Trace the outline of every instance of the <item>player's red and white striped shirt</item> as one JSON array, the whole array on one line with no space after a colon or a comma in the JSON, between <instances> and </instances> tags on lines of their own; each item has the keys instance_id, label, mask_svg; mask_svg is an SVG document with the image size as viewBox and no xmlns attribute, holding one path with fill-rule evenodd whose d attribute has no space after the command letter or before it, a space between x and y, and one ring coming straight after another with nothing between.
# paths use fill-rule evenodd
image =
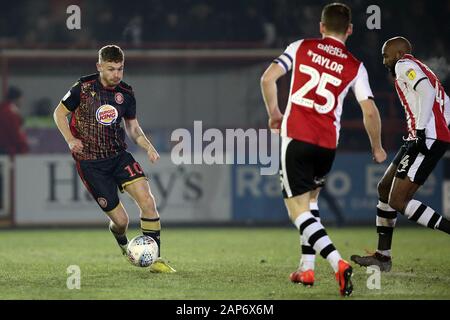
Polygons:
<instances>
[{"instance_id":1,"label":"player's red and white striped shirt","mask_svg":"<svg viewBox=\"0 0 450 320\"><path fill-rule=\"evenodd\" d=\"M299 40L289 45L283 54L273 61L282 66L287 72L292 69L291 88L288 102L281 126L281 136L287 137L306 142L326 148L335 149L338 143L343 101L350 88L352 88L358 101L362 101L373 97L368 78L367 72L363 64L355 58L347 49L344 43L332 37L326 37L322 39L307 39Z\"/></svg>"},{"instance_id":2,"label":"player's red and white striped shirt","mask_svg":"<svg viewBox=\"0 0 450 320\"><path fill-rule=\"evenodd\" d=\"M406 54L396 63L395 68L396 77L395 84L396 89L401 102L404 108L407 122L409 140L415 139L415 129L425 129L425 133L428 138L450 142L450 131L448 127L450 121L449 110L449 99L436 75L423 63L409 54ZM430 99L424 99L423 93L419 93L417 86L423 81L429 81L428 91L431 91Z\"/></svg>"}]
</instances>

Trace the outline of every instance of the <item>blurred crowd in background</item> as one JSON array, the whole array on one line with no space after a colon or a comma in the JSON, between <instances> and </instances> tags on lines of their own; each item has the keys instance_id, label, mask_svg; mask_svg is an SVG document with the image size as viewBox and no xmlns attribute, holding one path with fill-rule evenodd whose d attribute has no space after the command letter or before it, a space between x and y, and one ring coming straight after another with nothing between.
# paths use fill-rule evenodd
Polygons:
<instances>
[{"instance_id":1,"label":"blurred crowd in background","mask_svg":"<svg viewBox=\"0 0 450 320\"><path fill-rule=\"evenodd\" d=\"M259 48L263 47L282 48L299 38L320 36L318 23L323 6L331 1L317 0L256 0L234 1L204 0L134 0L129 2L100 0L93 1L79 0L50 0L42 1L21 0L3 3L0 12L0 45L5 48L97 48L106 43L119 43L125 48ZM374 1L355 0L347 2L353 10L354 33L347 43L353 53L367 65L369 72L381 67L380 46L389 37L400 34L405 36L413 42L415 54L423 59L433 59L435 65L443 65L442 72L446 81L450 71L448 55L450 48L450 24L446 22L450 15L450 0L427 1L419 0ZM69 16L65 11L70 4L77 4L81 9L81 29L75 31L67 29L66 21ZM366 21L369 16L366 12L368 5L378 5L381 10L381 29L367 32Z\"/></svg>"},{"instance_id":2,"label":"blurred crowd in background","mask_svg":"<svg viewBox=\"0 0 450 320\"><path fill-rule=\"evenodd\" d=\"M187 47L202 44L207 47L282 47L298 38L318 36L318 21L322 7L331 1L315 0L256 0L234 1L204 0L134 0L129 2L100 0L93 1L79 0L50 0L42 1L21 0L3 3L0 13L0 44L9 47L27 47L96 48L103 43L113 41L132 47L142 48L163 45L169 47ZM416 45L419 53L432 53L424 47L433 47L434 55L444 55L449 50L450 26L446 21L450 15L450 1L446 0L431 1L419 0L374 1L355 0L346 2L352 7L355 30L352 40L354 50L364 56L379 52L378 43L388 36L401 33L407 35ZM71 3L81 7L82 27L78 32L72 32L65 27L67 18L66 9ZM368 15L365 8L374 4L381 8L382 21L381 29L376 32L367 33L366 22Z\"/></svg>"}]
</instances>

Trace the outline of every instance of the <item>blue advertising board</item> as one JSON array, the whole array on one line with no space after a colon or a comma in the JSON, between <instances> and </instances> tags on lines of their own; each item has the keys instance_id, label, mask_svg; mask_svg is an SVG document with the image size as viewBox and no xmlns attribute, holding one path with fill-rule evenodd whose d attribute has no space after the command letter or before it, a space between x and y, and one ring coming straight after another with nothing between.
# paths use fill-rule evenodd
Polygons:
<instances>
[{"instance_id":1,"label":"blue advertising board","mask_svg":"<svg viewBox=\"0 0 450 320\"><path fill-rule=\"evenodd\" d=\"M320 213L323 220L328 222L332 221L350 224L357 224L362 223L373 224L375 220L377 197L377 183L396 154L390 154L385 164L377 164L373 162L370 153L352 153L338 152L332 169L327 179L326 192L321 194L319 200ZM234 165L232 171L232 204L233 221L252 221L281 222L288 221L288 216L282 198L280 180L279 175L267 176L261 176L258 165ZM441 161L426 182L419 190L415 198L439 212L442 208L443 163Z\"/></svg>"}]
</instances>

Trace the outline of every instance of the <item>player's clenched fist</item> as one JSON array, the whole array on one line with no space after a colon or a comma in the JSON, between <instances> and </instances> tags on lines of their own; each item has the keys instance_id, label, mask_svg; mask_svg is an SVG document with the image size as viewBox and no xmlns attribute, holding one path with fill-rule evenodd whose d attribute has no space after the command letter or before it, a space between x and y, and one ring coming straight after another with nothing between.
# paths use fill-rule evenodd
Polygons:
<instances>
[{"instance_id":1,"label":"player's clenched fist","mask_svg":"<svg viewBox=\"0 0 450 320\"><path fill-rule=\"evenodd\" d=\"M75 138L73 139L72 139L67 142L70 150L74 153L81 153L83 149L83 145L81 141L81 140Z\"/></svg>"},{"instance_id":2,"label":"player's clenched fist","mask_svg":"<svg viewBox=\"0 0 450 320\"><path fill-rule=\"evenodd\" d=\"M149 148L147 152L148 157L151 163L154 163L159 160L160 156L157 151L153 148Z\"/></svg>"},{"instance_id":3,"label":"player's clenched fist","mask_svg":"<svg viewBox=\"0 0 450 320\"><path fill-rule=\"evenodd\" d=\"M387 155L384 149L382 148L376 148L378 149L373 149L373 160L377 163L381 163L385 161L387 157Z\"/></svg>"},{"instance_id":4,"label":"player's clenched fist","mask_svg":"<svg viewBox=\"0 0 450 320\"><path fill-rule=\"evenodd\" d=\"M281 116L273 117L269 118L269 120L268 125L272 132L275 133L279 133L279 129L280 130L283 117L282 114Z\"/></svg>"}]
</instances>

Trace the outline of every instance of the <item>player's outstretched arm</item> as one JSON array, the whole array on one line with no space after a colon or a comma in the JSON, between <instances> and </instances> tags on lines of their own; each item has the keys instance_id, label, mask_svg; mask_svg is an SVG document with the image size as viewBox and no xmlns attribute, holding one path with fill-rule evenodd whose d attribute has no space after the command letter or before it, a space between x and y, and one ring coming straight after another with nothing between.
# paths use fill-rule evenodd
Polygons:
<instances>
[{"instance_id":1,"label":"player's outstretched arm","mask_svg":"<svg viewBox=\"0 0 450 320\"><path fill-rule=\"evenodd\" d=\"M81 141L73 136L70 130L68 122L67 117L71 112L60 102L58 106L55 109L53 116L56 124L59 130L63 136L69 147L72 152L77 153L82 153L83 145Z\"/></svg>"},{"instance_id":2,"label":"player's outstretched arm","mask_svg":"<svg viewBox=\"0 0 450 320\"><path fill-rule=\"evenodd\" d=\"M278 105L277 86L276 82L279 78L283 76L286 72L282 67L275 63L272 63L265 71L261 78L261 88L262 94L266 108L269 118L269 128L275 130L279 129L282 121L283 115L280 110Z\"/></svg>"},{"instance_id":3,"label":"player's outstretched arm","mask_svg":"<svg viewBox=\"0 0 450 320\"><path fill-rule=\"evenodd\" d=\"M125 119L125 129L127 134L129 138L146 151L150 162L155 163L160 157L158 153L143 131L138 122L137 119Z\"/></svg>"},{"instance_id":4,"label":"player's outstretched arm","mask_svg":"<svg viewBox=\"0 0 450 320\"><path fill-rule=\"evenodd\" d=\"M381 163L386 160L387 156L382 146L381 139L381 121L379 113L377 107L372 99L367 99L359 102L363 113L363 122L371 144L374 162Z\"/></svg>"}]
</instances>

